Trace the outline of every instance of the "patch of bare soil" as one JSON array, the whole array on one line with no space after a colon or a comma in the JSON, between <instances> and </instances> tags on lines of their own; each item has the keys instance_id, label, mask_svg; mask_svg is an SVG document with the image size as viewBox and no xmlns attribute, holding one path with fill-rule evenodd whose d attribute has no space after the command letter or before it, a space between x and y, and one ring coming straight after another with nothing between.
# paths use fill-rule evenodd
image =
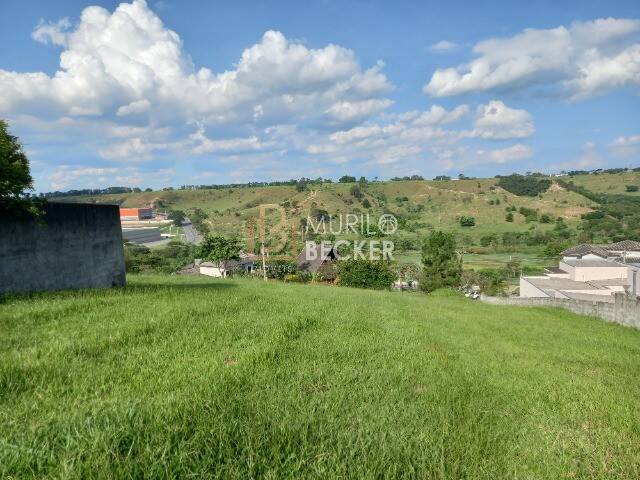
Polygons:
<instances>
[{"instance_id":1,"label":"patch of bare soil","mask_svg":"<svg viewBox=\"0 0 640 480\"><path fill-rule=\"evenodd\" d=\"M564 215L566 218L573 217L579 217L582 215L592 211L592 209L587 207L569 207L564 210Z\"/></svg>"}]
</instances>

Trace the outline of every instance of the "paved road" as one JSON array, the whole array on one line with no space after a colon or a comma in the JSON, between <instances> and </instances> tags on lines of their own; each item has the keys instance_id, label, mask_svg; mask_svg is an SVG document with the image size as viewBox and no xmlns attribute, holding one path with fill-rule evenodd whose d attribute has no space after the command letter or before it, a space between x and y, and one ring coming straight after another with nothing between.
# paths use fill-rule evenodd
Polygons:
<instances>
[{"instance_id":1,"label":"paved road","mask_svg":"<svg viewBox=\"0 0 640 480\"><path fill-rule=\"evenodd\" d=\"M202 241L202 237L193 226L189 218L185 217L182 222L182 226L185 239L186 243L198 244Z\"/></svg>"}]
</instances>

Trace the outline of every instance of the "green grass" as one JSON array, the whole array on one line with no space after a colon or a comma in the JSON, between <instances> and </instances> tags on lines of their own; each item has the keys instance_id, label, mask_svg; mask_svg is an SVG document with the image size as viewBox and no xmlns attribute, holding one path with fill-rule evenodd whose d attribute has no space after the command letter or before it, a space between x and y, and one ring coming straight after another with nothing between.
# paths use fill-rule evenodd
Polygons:
<instances>
[{"instance_id":1,"label":"green grass","mask_svg":"<svg viewBox=\"0 0 640 480\"><path fill-rule=\"evenodd\" d=\"M133 276L125 289L52 293L4 299L0 306L0 477L130 478L202 476L224 478L640 478L640 331L553 309L490 306L455 296L365 291L317 285L292 285L251 280L216 280L187 277Z\"/></svg>"},{"instance_id":2,"label":"green grass","mask_svg":"<svg viewBox=\"0 0 640 480\"><path fill-rule=\"evenodd\" d=\"M580 175L567 177L563 179L567 181L572 181L576 184L582 186L591 191L601 193L613 194L640 195L640 192L626 192L626 186L631 185L640 186L640 172L626 172L618 174Z\"/></svg>"}]
</instances>

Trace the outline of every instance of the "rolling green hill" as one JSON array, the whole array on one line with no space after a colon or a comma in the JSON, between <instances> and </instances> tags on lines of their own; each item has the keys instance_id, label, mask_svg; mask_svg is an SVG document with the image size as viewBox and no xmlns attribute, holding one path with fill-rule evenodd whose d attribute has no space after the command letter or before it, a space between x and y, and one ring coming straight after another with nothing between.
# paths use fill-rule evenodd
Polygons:
<instances>
[{"instance_id":1,"label":"rolling green hill","mask_svg":"<svg viewBox=\"0 0 640 480\"><path fill-rule=\"evenodd\" d=\"M308 186L307 190L299 192L292 186L249 187L200 190L175 190L72 198L76 200L117 203L127 207L140 206L152 204L189 212L198 207L209 215L208 221L213 231L242 233L245 220L257 216L259 204L287 204L287 212L291 217L304 218L314 208L326 210L330 214L369 212L374 215L390 212L407 218L409 227L416 232L423 233L433 228L451 230L478 239L483 235L508 231L530 231L532 226L543 231L549 229L550 225L526 223L523 215L515 214L513 224L505 221L505 208L511 206L535 209L541 214L548 213L552 218L563 217L569 225L576 226L582 213L589 212L594 203L575 192L568 192L555 184L546 192L535 198L517 196L498 187L495 179L436 181L394 181L369 183L361 189L372 208L366 208L349 193L354 184L328 183ZM477 226L470 228L460 227L458 219L462 214L475 217Z\"/></svg>"},{"instance_id":2,"label":"rolling green hill","mask_svg":"<svg viewBox=\"0 0 640 480\"><path fill-rule=\"evenodd\" d=\"M217 281L209 278L130 276L127 288L42 294L4 299L0 305L0 477L5 478L185 478L640 478L640 331L554 309L489 306L450 294L419 295L238 279Z\"/></svg>"},{"instance_id":3,"label":"rolling green hill","mask_svg":"<svg viewBox=\"0 0 640 480\"><path fill-rule=\"evenodd\" d=\"M433 230L443 230L455 233L460 247L470 254L465 256L465 266L469 268L505 265L510 260L521 261L521 266L537 268L551 260L542 258L544 249L549 246L556 252L569 245L588 241L605 243L626 238L640 238L640 196L635 192L626 192L626 185L640 184L640 171L616 174L579 175L559 177L524 177L534 182L540 178L550 186L536 196L527 196L505 184L506 191L498 179L471 179L436 181L413 180L355 183L310 183L301 191L293 185L220 187L192 190L187 189L63 198L69 201L90 201L116 203L126 207L153 205L160 209L181 210L192 217L204 216L204 228L213 233L247 237L247 226L258 217L259 204L274 204L282 206L290 223L298 226L306 217L325 214L336 216L349 213L370 214L373 222L383 213L391 213L400 219L400 228L392 239L396 245L395 258L403 262L417 262L421 241ZM279 213L270 210L267 221L273 227L280 221ZM463 217L473 217L475 226L462 226L459 219ZM275 245L278 230L272 228L268 243ZM585 221L582 216L592 213L595 218ZM339 238L353 239L356 235L338 235Z\"/></svg>"},{"instance_id":4,"label":"rolling green hill","mask_svg":"<svg viewBox=\"0 0 640 480\"><path fill-rule=\"evenodd\" d=\"M640 195L640 192L626 192L626 186L633 185L640 187L640 172L624 172L617 174L581 175L570 176L565 178L572 181L576 184L584 187L591 191L599 193L616 194Z\"/></svg>"}]
</instances>

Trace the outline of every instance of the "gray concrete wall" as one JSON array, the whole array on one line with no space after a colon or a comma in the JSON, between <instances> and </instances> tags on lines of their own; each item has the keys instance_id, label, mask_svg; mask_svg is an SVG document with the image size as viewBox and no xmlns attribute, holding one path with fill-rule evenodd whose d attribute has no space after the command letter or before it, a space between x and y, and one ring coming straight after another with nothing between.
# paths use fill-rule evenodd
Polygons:
<instances>
[{"instance_id":1,"label":"gray concrete wall","mask_svg":"<svg viewBox=\"0 0 640 480\"><path fill-rule=\"evenodd\" d=\"M495 297L481 296L481 300L487 303L498 305L539 306L559 307L580 314L594 316L606 321L618 323L624 325L640 328L640 299L623 294L615 294L615 302L610 302L587 300L582 300L551 298L530 298L508 297Z\"/></svg>"},{"instance_id":2,"label":"gray concrete wall","mask_svg":"<svg viewBox=\"0 0 640 480\"><path fill-rule=\"evenodd\" d=\"M62 203L47 203L42 225L32 219L13 220L0 219L0 293L79 288L94 288L125 285L125 274L124 255L118 205L106 205Z\"/></svg>"}]
</instances>

